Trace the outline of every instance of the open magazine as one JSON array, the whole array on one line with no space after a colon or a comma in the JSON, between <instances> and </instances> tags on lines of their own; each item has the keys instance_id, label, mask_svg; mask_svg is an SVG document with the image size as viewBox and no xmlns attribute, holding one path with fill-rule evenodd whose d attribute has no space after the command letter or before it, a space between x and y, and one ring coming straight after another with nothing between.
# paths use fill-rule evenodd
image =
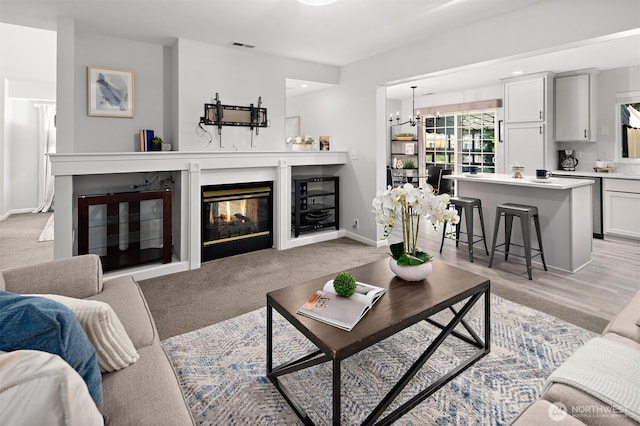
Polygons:
<instances>
[{"instance_id":1,"label":"open magazine","mask_svg":"<svg viewBox=\"0 0 640 426\"><path fill-rule=\"evenodd\" d=\"M333 280L329 280L324 286L322 290L317 290L299 309L297 313L334 326L347 331L351 330L387 290L383 288L358 282L355 292L351 297L347 298L338 296L333 287Z\"/></svg>"}]
</instances>

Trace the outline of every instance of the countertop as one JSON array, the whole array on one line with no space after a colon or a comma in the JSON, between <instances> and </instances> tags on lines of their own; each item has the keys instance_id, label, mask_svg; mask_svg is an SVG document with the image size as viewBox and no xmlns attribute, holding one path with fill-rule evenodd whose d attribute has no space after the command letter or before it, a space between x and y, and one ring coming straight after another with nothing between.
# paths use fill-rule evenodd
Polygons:
<instances>
[{"instance_id":1,"label":"countertop","mask_svg":"<svg viewBox=\"0 0 640 426\"><path fill-rule=\"evenodd\" d=\"M593 184L593 180L563 178L556 178L552 177L545 180L539 180L532 176L524 176L521 178L512 178L511 174L484 174L480 173L473 175L465 173L466 174L446 175L442 177L445 179L452 179L464 181L484 183L494 184L509 185L537 188L555 190L565 190Z\"/></svg>"},{"instance_id":2,"label":"countertop","mask_svg":"<svg viewBox=\"0 0 640 426\"><path fill-rule=\"evenodd\" d=\"M624 173L613 172L609 173L604 172L584 171L571 171L557 170L553 170L550 172L554 175L570 176L591 177L606 178L619 179L640 180L640 174Z\"/></svg>"}]
</instances>

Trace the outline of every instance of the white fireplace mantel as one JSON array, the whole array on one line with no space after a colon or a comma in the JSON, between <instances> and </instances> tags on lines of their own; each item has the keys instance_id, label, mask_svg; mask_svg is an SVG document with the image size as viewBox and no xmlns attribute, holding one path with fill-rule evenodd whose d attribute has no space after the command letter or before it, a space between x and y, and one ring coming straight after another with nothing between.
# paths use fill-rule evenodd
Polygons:
<instances>
[{"instance_id":1,"label":"white fireplace mantel","mask_svg":"<svg viewBox=\"0 0 640 426\"><path fill-rule=\"evenodd\" d=\"M179 177L175 182L173 208L177 222L173 224L174 259L171 263L143 265L119 272L131 274L139 280L176 272L199 268L201 236L200 187L204 185L269 180L274 181L274 247L279 250L344 236L345 230L328 231L294 239L291 235L291 187L292 167L307 166L340 166L347 163L348 151L310 151L306 152L270 151L180 152L160 152L104 153L63 153L51 154L52 173L55 177L55 201L56 221L54 231L54 258L64 258L74 256L76 214L74 177L81 176L150 172L171 172Z\"/></svg>"}]
</instances>

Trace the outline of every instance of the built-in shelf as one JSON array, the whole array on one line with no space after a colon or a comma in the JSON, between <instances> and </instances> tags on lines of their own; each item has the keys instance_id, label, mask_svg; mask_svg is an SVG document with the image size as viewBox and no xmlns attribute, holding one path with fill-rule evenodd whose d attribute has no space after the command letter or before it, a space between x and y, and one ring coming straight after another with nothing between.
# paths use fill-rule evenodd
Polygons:
<instances>
[{"instance_id":1,"label":"built-in shelf","mask_svg":"<svg viewBox=\"0 0 640 426\"><path fill-rule=\"evenodd\" d=\"M291 237L291 189L292 169L331 166L335 175L349 160L349 152L333 150L329 151L298 152L282 151L165 152L89 153L63 153L51 154L52 172L56 179L56 231L54 249L54 258L66 258L76 254L77 224L76 201L78 193L87 193L86 181L103 180L110 175L120 175L128 173L171 172L175 178L172 214L174 256L171 263L164 264L156 262L119 270L114 272L129 272L138 280L199 268L201 264L200 248L201 242L200 202L201 186L224 183L262 181L269 180L274 182L274 248L281 250L344 236L344 230L327 230L323 233L310 233L297 239ZM83 181L80 190L78 181Z\"/></svg>"},{"instance_id":2,"label":"built-in shelf","mask_svg":"<svg viewBox=\"0 0 640 426\"><path fill-rule=\"evenodd\" d=\"M171 201L172 191L166 190L129 192L92 195L81 195L78 199L78 254L96 254L100 256L105 271L129 267L156 261L167 263L171 262L172 255L171 220ZM145 202L148 206L142 206Z\"/></svg>"},{"instance_id":3,"label":"built-in shelf","mask_svg":"<svg viewBox=\"0 0 640 426\"><path fill-rule=\"evenodd\" d=\"M334 227L337 231L339 228L339 177L335 176L314 176L312 177L297 177L293 179L292 210L292 230L296 238L303 232L309 232Z\"/></svg>"}]
</instances>

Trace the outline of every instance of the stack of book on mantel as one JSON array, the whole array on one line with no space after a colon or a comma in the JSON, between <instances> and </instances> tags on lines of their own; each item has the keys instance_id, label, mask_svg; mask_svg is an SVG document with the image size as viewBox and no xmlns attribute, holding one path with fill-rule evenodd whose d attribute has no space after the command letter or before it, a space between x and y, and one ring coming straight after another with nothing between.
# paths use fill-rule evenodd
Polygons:
<instances>
[{"instance_id":1,"label":"stack of book on mantel","mask_svg":"<svg viewBox=\"0 0 640 426\"><path fill-rule=\"evenodd\" d=\"M161 144L156 144L153 142L154 136L154 130L144 129L139 130L140 152L153 151L160 151L162 147L161 148Z\"/></svg>"}]
</instances>

